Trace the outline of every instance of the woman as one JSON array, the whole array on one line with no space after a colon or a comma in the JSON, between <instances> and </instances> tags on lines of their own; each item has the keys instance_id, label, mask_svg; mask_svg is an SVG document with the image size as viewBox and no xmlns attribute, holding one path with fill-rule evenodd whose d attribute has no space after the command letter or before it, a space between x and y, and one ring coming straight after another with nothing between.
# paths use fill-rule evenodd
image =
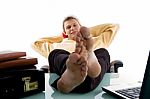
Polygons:
<instances>
[{"instance_id":1,"label":"woman","mask_svg":"<svg viewBox=\"0 0 150 99\"><path fill-rule=\"evenodd\" d=\"M78 20L78 19L72 16L68 16L63 22L63 26L64 32L68 37L69 40L74 40L76 43L75 51L72 53L62 49L56 49L51 52L50 53L48 58L50 67L50 72L58 74L60 76L57 80L56 79L52 85L53 87L57 89L61 92L66 93L72 92L83 93L88 92L95 89L98 86L102 79L105 73L106 73L110 66L110 56L107 50L103 48L98 49L93 51L93 46L94 42L89 30L89 29L83 26L82 27Z\"/></svg>"},{"instance_id":2,"label":"woman","mask_svg":"<svg viewBox=\"0 0 150 99\"><path fill-rule=\"evenodd\" d=\"M103 48L108 48L111 43L113 40L119 28L119 25L118 24L106 23L105 24L101 24L93 26L89 28L90 30L90 32L94 40L94 41L93 49L96 50L94 49L99 49L100 47ZM52 45L58 43L56 44L63 43L65 41L69 42L70 44L70 41L68 39L68 35L64 32L63 31L63 35L54 36L46 37L41 38L37 40L32 43L32 48L41 55L45 57L46 58L48 58L49 54L53 49ZM67 51L72 52L72 48L71 50L70 48L65 46L65 50L69 50Z\"/></svg>"}]
</instances>

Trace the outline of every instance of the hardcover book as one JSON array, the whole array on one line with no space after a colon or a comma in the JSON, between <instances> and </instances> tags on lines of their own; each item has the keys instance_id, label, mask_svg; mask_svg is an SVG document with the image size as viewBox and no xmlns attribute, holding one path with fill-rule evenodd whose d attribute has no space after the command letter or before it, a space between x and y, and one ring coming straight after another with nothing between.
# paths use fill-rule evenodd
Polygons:
<instances>
[{"instance_id":1,"label":"hardcover book","mask_svg":"<svg viewBox=\"0 0 150 99\"><path fill-rule=\"evenodd\" d=\"M26 56L26 52L23 52L19 51L21 52L17 51L11 51L7 50L9 51L0 51L0 62L9 60L14 59L16 59L20 57Z\"/></svg>"},{"instance_id":2,"label":"hardcover book","mask_svg":"<svg viewBox=\"0 0 150 99\"><path fill-rule=\"evenodd\" d=\"M21 57L16 59L6 61L0 62L0 69L13 68L15 68L21 66L22 67L23 66L27 66L25 67L35 65L38 63L37 58L25 57Z\"/></svg>"}]
</instances>

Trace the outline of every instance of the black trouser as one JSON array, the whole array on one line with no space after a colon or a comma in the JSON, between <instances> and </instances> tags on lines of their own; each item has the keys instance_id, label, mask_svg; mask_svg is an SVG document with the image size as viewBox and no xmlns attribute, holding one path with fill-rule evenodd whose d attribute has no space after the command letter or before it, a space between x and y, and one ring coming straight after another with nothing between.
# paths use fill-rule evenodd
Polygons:
<instances>
[{"instance_id":1,"label":"black trouser","mask_svg":"<svg viewBox=\"0 0 150 99\"><path fill-rule=\"evenodd\" d=\"M95 78L92 78L88 76L86 77L85 81L75 88L72 92L81 93L85 93L91 91L97 87L101 81L104 75L110 67L110 57L109 53L106 49L102 48L95 50L94 52L101 66L101 72L99 76ZM50 68L50 72L53 73L55 73L60 76L63 74L66 68L66 61L68 57L70 54L69 52L61 49L56 49L52 51L49 55L48 59ZM58 77L58 79L54 81L55 82L51 84L51 86L57 89L57 82L59 79Z\"/></svg>"}]
</instances>

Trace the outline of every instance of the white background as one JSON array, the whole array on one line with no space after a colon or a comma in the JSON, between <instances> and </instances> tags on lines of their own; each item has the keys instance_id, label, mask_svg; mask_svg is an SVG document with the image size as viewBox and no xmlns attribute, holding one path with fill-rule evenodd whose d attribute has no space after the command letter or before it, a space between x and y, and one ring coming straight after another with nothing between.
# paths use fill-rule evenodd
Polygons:
<instances>
[{"instance_id":1,"label":"white background","mask_svg":"<svg viewBox=\"0 0 150 99\"><path fill-rule=\"evenodd\" d=\"M117 23L121 26L114 40L108 49L111 56L111 60L115 60L115 59L123 61L124 67L119 69L119 73L124 73L138 77L142 76L145 68L149 50L150 46L149 41L150 43L149 34L150 32L149 27L150 19L149 10L150 8L148 0L0 0L0 50L13 50L26 51L28 55L34 57L38 57L40 66L44 64L47 64L47 60L34 51L31 47L31 43L41 37L57 35L60 35L62 31L62 21L65 17L69 15L73 15L77 16L80 20L81 24L89 27L103 23Z\"/></svg>"}]
</instances>

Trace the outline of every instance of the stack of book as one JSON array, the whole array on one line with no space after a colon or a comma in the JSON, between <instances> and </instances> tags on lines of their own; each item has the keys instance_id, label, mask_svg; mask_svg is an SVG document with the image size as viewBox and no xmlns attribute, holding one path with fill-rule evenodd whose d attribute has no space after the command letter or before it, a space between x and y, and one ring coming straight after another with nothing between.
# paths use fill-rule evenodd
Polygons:
<instances>
[{"instance_id":1,"label":"stack of book","mask_svg":"<svg viewBox=\"0 0 150 99\"><path fill-rule=\"evenodd\" d=\"M44 91L45 89L45 78L44 71L40 70L37 70L35 65L39 63L38 62L37 58L29 57L28 58L26 52L16 51L1 51L0 54L0 97L5 98L19 98L34 94L40 92Z\"/></svg>"},{"instance_id":2,"label":"stack of book","mask_svg":"<svg viewBox=\"0 0 150 99\"><path fill-rule=\"evenodd\" d=\"M15 69L13 70L20 69L29 69L33 68L36 69L36 66L34 65L38 64L37 58L28 57L26 56L26 52L12 51L4 51L0 52L0 71L12 70Z\"/></svg>"}]
</instances>

